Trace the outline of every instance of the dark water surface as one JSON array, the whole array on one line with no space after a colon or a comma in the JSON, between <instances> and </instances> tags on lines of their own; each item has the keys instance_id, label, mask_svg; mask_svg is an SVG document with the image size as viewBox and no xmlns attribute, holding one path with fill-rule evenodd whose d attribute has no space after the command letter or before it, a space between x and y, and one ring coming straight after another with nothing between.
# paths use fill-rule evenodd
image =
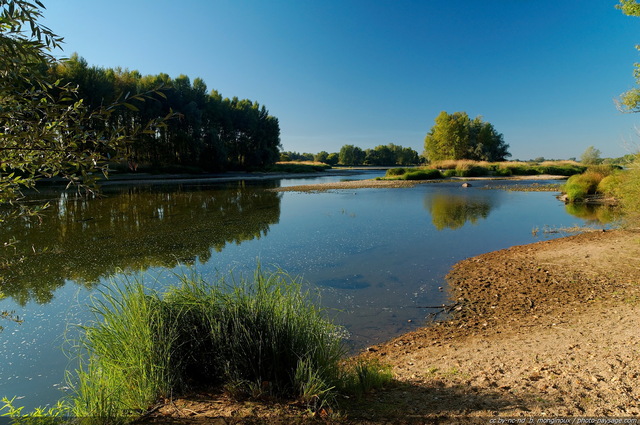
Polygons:
<instances>
[{"instance_id":1,"label":"dark water surface","mask_svg":"<svg viewBox=\"0 0 640 425\"><path fill-rule=\"evenodd\" d=\"M174 274L190 266L206 277L214 279L218 274L252 272L258 261L267 269L279 267L293 275L301 275L321 296L322 303L349 333L349 343L355 349L393 337L423 323L429 311L418 307L448 302L444 276L455 262L482 253L559 235L532 231L538 229L589 224L602 225L598 220L607 215L600 211L580 209L568 211L553 193L481 190L492 182L479 182L464 190L457 182L426 184L400 189L362 189L321 193L271 192L268 188L343 179L335 176L312 179L287 179L257 183L237 182L219 185L191 185L140 187L107 187L103 199L79 200L71 194L48 192L37 196L52 201L42 225L26 222L15 223L0 230L0 241L17 240L15 247L5 251L17 265L0 270L0 288L5 297L0 302L0 310L13 310L24 319L24 324L3 323L6 329L0 335L0 396L21 397L15 404L30 407L52 403L63 395L64 371L74 363L64 355L65 340L74 335L74 326L88 319L87 299L102 285L109 285L131 275L144 275L149 286L164 287L177 283Z\"/></svg>"}]
</instances>

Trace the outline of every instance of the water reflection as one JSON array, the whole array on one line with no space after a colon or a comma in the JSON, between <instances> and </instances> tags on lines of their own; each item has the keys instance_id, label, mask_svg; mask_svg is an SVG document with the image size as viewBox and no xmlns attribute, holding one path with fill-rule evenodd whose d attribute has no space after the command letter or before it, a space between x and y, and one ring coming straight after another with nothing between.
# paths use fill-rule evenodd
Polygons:
<instances>
[{"instance_id":1,"label":"water reflection","mask_svg":"<svg viewBox=\"0 0 640 425\"><path fill-rule=\"evenodd\" d=\"M270 226L279 222L281 194L269 191L251 189L239 182L216 189L203 190L199 187L188 189L176 188L150 191L133 188L107 194L101 199L79 199L64 192L52 201L41 225L22 220L6 224L0 231L0 240L5 241L15 238L17 242L11 249L4 252L7 265L0 268L0 291L22 305L32 300L41 303L50 302L54 290L64 285L67 279L86 286L92 286L101 279L121 271L139 271L154 267L174 267L178 264L204 263L211 257L211 250L221 251L228 243L238 243L267 235Z\"/></svg>"},{"instance_id":2,"label":"water reflection","mask_svg":"<svg viewBox=\"0 0 640 425\"><path fill-rule=\"evenodd\" d=\"M565 207L566 211L571 215L586 221L590 225L603 225L612 223L621 219L621 215L620 211L616 206L606 205L582 204L569 203Z\"/></svg>"},{"instance_id":3,"label":"water reflection","mask_svg":"<svg viewBox=\"0 0 640 425\"><path fill-rule=\"evenodd\" d=\"M449 229L457 229L462 227L468 222L475 224L481 219L486 219L491 211L494 207L495 198L476 195L445 194L437 193L425 197L424 202L425 208L431 213L432 223L438 230Z\"/></svg>"}]
</instances>

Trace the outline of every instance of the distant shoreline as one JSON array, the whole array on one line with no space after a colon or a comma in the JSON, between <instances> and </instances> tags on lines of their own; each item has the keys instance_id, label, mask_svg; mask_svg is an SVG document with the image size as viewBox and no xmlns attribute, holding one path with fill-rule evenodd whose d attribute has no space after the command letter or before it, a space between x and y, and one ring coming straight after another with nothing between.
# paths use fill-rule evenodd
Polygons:
<instances>
[{"instance_id":1,"label":"distant shoreline","mask_svg":"<svg viewBox=\"0 0 640 425\"><path fill-rule=\"evenodd\" d=\"M532 176L488 177L453 177L445 179L415 180L374 180L370 179L366 180L335 182L301 185L269 189L273 191L283 192L287 191L308 192L318 192L332 190L366 188L391 188L412 187L419 184L434 183L457 181L461 182L468 181L488 180L519 181L544 180L566 180L567 176L551 175L534 175Z\"/></svg>"},{"instance_id":2,"label":"distant shoreline","mask_svg":"<svg viewBox=\"0 0 640 425\"><path fill-rule=\"evenodd\" d=\"M353 168L347 169L339 168L336 168L324 171L304 173L238 172L233 172L202 174L158 174L142 173L110 174L108 178L101 179L97 182L101 186L128 185L173 184L189 183L193 184L222 183L245 180L250 181L256 181L282 179L308 178L312 177L360 175L367 170L376 170L379 168ZM59 178L41 179L38 184L51 186L68 184L68 180Z\"/></svg>"}]
</instances>

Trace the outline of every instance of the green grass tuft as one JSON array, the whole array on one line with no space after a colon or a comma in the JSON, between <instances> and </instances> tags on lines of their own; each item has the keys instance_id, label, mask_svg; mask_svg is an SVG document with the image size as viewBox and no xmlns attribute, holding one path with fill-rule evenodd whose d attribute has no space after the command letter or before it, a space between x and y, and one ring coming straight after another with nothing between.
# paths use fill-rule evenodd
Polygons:
<instances>
[{"instance_id":1,"label":"green grass tuft","mask_svg":"<svg viewBox=\"0 0 640 425\"><path fill-rule=\"evenodd\" d=\"M183 276L181 285L162 293L146 290L142 281L126 282L121 289L106 289L93 304L94 322L83 327L84 335L77 346L84 354L74 377L70 377L75 393L72 399L73 415L80 417L120 418L134 417L145 411L159 399L202 387L217 386L227 388L235 394L254 396L265 394L302 400L312 406L321 406L333 399L340 375L338 363L346 352L341 330L324 318L324 311L311 303L308 293L302 291L301 282L281 272L265 273L258 268L252 279L221 279L215 282L206 282L197 276Z\"/></svg>"}]
</instances>

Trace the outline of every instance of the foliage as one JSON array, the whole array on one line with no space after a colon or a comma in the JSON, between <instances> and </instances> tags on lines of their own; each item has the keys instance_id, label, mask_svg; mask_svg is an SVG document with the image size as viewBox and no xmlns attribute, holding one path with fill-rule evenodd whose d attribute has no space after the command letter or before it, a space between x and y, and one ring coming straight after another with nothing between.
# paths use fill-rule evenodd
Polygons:
<instances>
[{"instance_id":1,"label":"foliage","mask_svg":"<svg viewBox=\"0 0 640 425\"><path fill-rule=\"evenodd\" d=\"M256 394L255 390L274 395L320 400L327 397L339 376L338 362L345 352L340 330L325 319L323 311L310 303L308 294L303 292L300 282L280 272L264 273L258 268L252 280L244 279L229 283L223 278L210 284L195 276L183 276L181 286L160 294L146 290L141 282L126 283L122 289L110 289L103 292L103 298L94 302L95 322L84 327L84 336L79 343L80 352L86 351L77 373L73 403L73 415L84 417L117 417L135 415L145 410L160 397L180 393L190 388L214 385L226 385L241 393Z\"/></svg>"},{"instance_id":2,"label":"foliage","mask_svg":"<svg viewBox=\"0 0 640 425\"><path fill-rule=\"evenodd\" d=\"M339 156L339 164L344 165L363 165L365 157L365 152L360 148L353 145L345 145L340 149Z\"/></svg>"},{"instance_id":3,"label":"foliage","mask_svg":"<svg viewBox=\"0 0 640 425\"><path fill-rule=\"evenodd\" d=\"M483 121L481 117L477 117L472 121L466 112L456 112L452 114L442 111L435 120L435 124L425 138L425 152L429 162L450 159L457 160L464 159L488 161L503 161L511 155L508 151L509 145L504 142L503 135L495 130L492 124Z\"/></svg>"},{"instance_id":4,"label":"foliage","mask_svg":"<svg viewBox=\"0 0 640 425\"><path fill-rule=\"evenodd\" d=\"M390 143L391 144L377 146L373 149L366 149L364 163L368 165L377 165L381 166L386 165L415 165L419 163L419 155L415 150Z\"/></svg>"},{"instance_id":5,"label":"foliage","mask_svg":"<svg viewBox=\"0 0 640 425\"><path fill-rule=\"evenodd\" d=\"M621 202L627 223L632 226L640 226L640 155L639 153L636 160L624 173L621 179L619 187L616 192L621 201Z\"/></svg>"},{"instance_id":6,"label":"foliage","mask_svg":"<svg viewBox=\"0 0 640 425\"><path fill-rule=\"evenodd\" d=\"M324 171L331 168L331 166L327 164L323 163L309 162L310 163L302 162L278 162L278 163L265 167L263 171L272 172L295 173L311 173L315 172Z\"/></svg>"},{"instance_id":7,"label":"foliage","mask_svg":"<svg viewBox=\"0 0 640 425\"><path fill-rule=\"evenodd\" d=\"M290 151L284 151L280 153L280 161L315 161L315 155L311 153L302 153Z\"/></svg>"},{"instance_id":8,"label":"foliage","mask_svg":"<svg viewBox=\"0 0 640 425\"><path fill-rule=\"evenodd\" d=\"M619 109L624 112L640 112L640 88L634 87L621 95L619 100L616 102ZM620 0L620 3L615 6L625 14L625 15L630 16L640 17L640 4L635 0ZM640 84L640 62L633 65L635 68L633 74L636 80L636 84ZM635 48L640 50L640 45Z\"/></svg>"},{"instance_id":9,"label":"foliage","mask_svg":"<svg viewBox=\"0 0 640 425\"><path fill-rule=\"evenodd\" d=\"M443 177L439 170L431 169L425 168L427 169L420 169L413 171L409 171L402 176L402 180L422 180L439 179Z\"/></svg>"},{"instance_id":10,"label":"foliage","mask_svg":"<svg viewBox=\"0 0 640 425\"><path fill-rule=\"evenodd\" d=\"M338 155L339 159L339 164L346 165L365 165L382 166L405 165L417 165L420 161L418 153L414 150L408 147L404 147L390 143L386 145L379 145L372 149L362 149L353 145L344 145L341 149Z\"/></svg>"},{"instance_id":11,"label":"foliage","mask_svg":"<svg viewBox=\"0 0 640 425\"><path fill-rule=\"evenodd\" d=\"M50 51L60 47L62 39L37 21L42 17L39 7L44 8L40 2L31 3L20 0L0 0L1 11L0 24L0 205L9 204L14 207L3 211L0 222L12 216L38 213L38 208L27 208L19 203L24 188L32 188L38 180L44 177L60 176L72 183L91 189L96 172L106 173L107 161L125 154L126 148L136 136L152 129L158 129L162 119L127 127L111 121L113 114L122 106L130 106L131 101L144 101L145 95L122 96L95 109L90 109L78 95L77 88L53 78L47 72L57 63Z\"/></svg>"},{"instance_id":12,"label":"foliage","mask_svg":"<svg viewBox=\"0 0 640 425\"><path fill-rule=\"evenodd\" d=\"M330 166L337 165L339 162L339 154L337 153L330 153L327 157L327 161L326 161Z\"/></svg>"},{"instance_id":13,"label":"foliage","mask_svg":"<svg viewBox=\"0 0 640 425\"><path fill-rule=\"evenodd\" d=\"M584 173L571 176L564 185L563 190L566 194L568 202L584 201L589 195L594 195L597 191L600 182L614 171L613 167L603 166L594 166L587 169Z\"/></svg>"},{"instance_id":14,"label":"foliage","mask_svg":"<svg viewBox=\"0 0 640 425\"><path fill-rule=\"evenodd\" d=\"M407 171L407 169L403 168L391 168L386 171L385 176L389 177L390 176L399 176L405 174Z\"/></svg>"},{"instance_id":15,"label":"foliage","mask_svg":"<svg viewBox=\"0 0 640 425\"><path fill-rule=\"evenodd\" d=\"M583 153L580 158L580 162L585 165L589 166L590 165L594 165L598 164L602 162L600 150L597 149L590 145Z\"/></svg>"},{"instance_id":16,"label":"foliage","mask_svg":"<svg viewBox=\"0 0 640 425\"><path fill-rule=\"evenodd\" d=\"M224 98L215 90L208 93L205 81L196 77L192 83L189 77L181 75L174 79L164 74L142 76L138 71L89 67L85 60L74 54L71 58L57 65L53 71L56 77L78 86L81 98L92 108L113 100L113 92L136 93L145 92L154 87L163 86L162 94L142 102L132 102L128 108L116 110L108 122L118 122L135 125L173 111L179 114L179 119L172 120L164 127L135 141L130 147L130 167L135 171L140 165L150 164L155 167L170 165L197 166L210 172L227 169L244 169L272 164L279 159L280 133L278 119L271 116L265 107L254 101Z\"/></svg>"}]
</instances>

